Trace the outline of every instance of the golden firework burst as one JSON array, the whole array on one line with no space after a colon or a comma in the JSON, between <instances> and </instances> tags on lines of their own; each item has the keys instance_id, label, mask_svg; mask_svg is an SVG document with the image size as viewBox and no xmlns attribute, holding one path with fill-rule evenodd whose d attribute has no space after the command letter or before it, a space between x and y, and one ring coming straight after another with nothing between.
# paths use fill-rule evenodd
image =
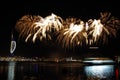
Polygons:
<instances>
[{"instance_id":1,"label":"golden firework burst","mask_svg":"<svg viewBox=\"0 0 120 80\"><path fill-rule=\"evenodd\" d=\"M101 15L99 19L90 19L86 22L82 21L81 19L73 18L66 18L66 20L64 20L60 17L52 13L51 15L47 16L44 18L40 16L24 15L21 19L20 18L16 24L16 28L19 33L20 31L20 37L26 38L25 39L26 43L29 40L35 42L36 40L37 39L41 41L46 40L52 40L54 38L54 39L58 44L58 45L63 47L64 48L73 48L77 46L83 46L83 44L90 46L95 44L98 45L100 44L101 46L101 43L104 44L108 42L109 38L114 37L112 36L116 37L116 35L119 28L120 30L120 20L118 18L112 17L111 18L111 13L107 13L108 12L104 13L100 13L100 15ZM55 35L55 37L50 37L54 35Z\"/></svg>"}]
</instances>

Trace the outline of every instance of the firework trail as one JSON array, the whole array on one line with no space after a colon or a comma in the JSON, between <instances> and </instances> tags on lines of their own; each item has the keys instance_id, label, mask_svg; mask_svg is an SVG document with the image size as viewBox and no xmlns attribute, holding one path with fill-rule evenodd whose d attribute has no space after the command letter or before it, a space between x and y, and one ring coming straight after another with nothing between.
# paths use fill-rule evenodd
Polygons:
<instances>
[{"instance_id":1,"label":"firework trail","mask_svg":"<svg viewBox=\"0 0 120 80\"><path fill-rule=\"evenodd\" d=\"M72 48L76 46L82 45L84 41L88 41L86 40L87 38L87 33L85 32L84 23L83 21L79 20L75 21L77 20L72 18L71 19L67 19L66 24L63 26L66 27L62 30L58 32L60 33L57 34L59 34L57 38L57 42L61 44L62 42L62 47L65 48Z\"/></svg>"},{"instance_id":2,"label":"firework trail","mask_svg":"<svg viewBox=\"0 0 120 80\"><path fill-rule=\"evenodd\" d=\"M89 45L91 45L97 42L99 42L99 40L103 41L104 43L106 39L105 38L106 35L109 35L109 30L108 32L107 28L105 28L103 24L102 24L100 20L99 20L93 19L95 20L89 20L89 24L88 35L88 41ZM103 36L103 34L104 34L104 35Z\"/></svg>"},{"instance_id":3,"label":"firework trail","mask_svg":"<svg viewBox=\"0 0 120 80\"><path fill-rule=\"evenodd\" d=\"M88 34L88 41L89 45L95 44L96 42L97 45L103 43L101 44L106 44L111 37L116 37L117 30L120 28L120 20L116 19L118 18L112 17L111 18L111 13L106 13L108 12L104 13L101 13L101 15L100 19L96 20L97 19L92 20L91 18L88 22L89 26L88 32L87 30Z\"/></svg>"},{"instance_id":4,"label":"firework trail","mask_svg":"<svg viewBox=\"0 0 120 80\"><path fill-rule=\"evenodd\" d=\"M101 17L100 18L101 22L104 26L107 30L108 29L110 36L116 37L116 32L117 34L118 29L120 29L120 20L117 18L113 16L111 16L111 13L106 13L108 12L104 13L101 13Z\"/></svg>"},{"instance_id":5,"label":"firework trail","mask_svg":"<svg viewBox=\"0 0 120 80\"><path fill-rule=\"evenodd\" d=\"M29 35L33 36L35 34L36 30L35 30L33 25L36 21L37 22L43 18L39 16L26 15L24 16L20 19L18 20L15 27L18 32L20 33L19 36L20 37L24 38L25 40L28 36Z\"/></svg>"},{"instance_id":6,"label":"firework trail","mask_svg":"<svg viewBox=\"0 0 120 80\"><path fill-rule=\"evenodd\" d=\"M64 48L73 48L77 46L83 46L84 44L90 46L95 44L98 45L100 44L101 46L101 43L104 44L108 42L109 38L114 37L116 37L117 31L119 28L120 30L120 20L116 18L111 16L111 13L107 13L108 12L104 13L100 13L100 15L101 15L99 19L90 19L86 22L85 22L80 19L72 18L68 18L65 20L64 20L60 17L52 13L52 14L44 18L40 16L35 16L27 15L23 16L20 20L19 19L16 25L16 29L20 32L20 37L26 38L25 39L26 43L29 40L35 42L36 40L37 39L41 41L46 40L52 40L54 38L58 44L58 45L63 47ZM54 35L57 37L52 37Z\"/></svg>"},{"instance_id":7,"label":"firework trail","mask_svg":"<svg viewBox=\"0 0 120 80\"><path fill-rule=\"evenodd\" d=\"M59 34L57 38L57 42L61 44L63 48L72 48L76 46L83 46L84 44L89 46L96 45L102 45L106 44L111 37L116 37L117 30L120 28L120 22L117 18L109 16L112 14L108 13L101 13L101 17L98 19L93 19L95 20L90 19L86 22L83 22L83 21L79 19L80 20L76 20L76 18L71 18L65 19L67 20L63 22L65 23L64 26L66 28L60 31L59 30Z\"/></svg>"},{"instance_id":8,"label":"firework trail","mask_svg":"<svg viewBox=\"0 0 120 80\"><path fill-rule=\"evenodd\" d=\"M62 19L58 16L54 15L56 14L51 14L51 15L44 18L40 16L31 16L27 15L22 17L18 22L16 25L16 27L18 30L19 32L20 30L20 36L22 36L26 38L25 41L27 42L29 38L31 41L31 38L34 43L37 38L40 40L46 39L50 39L51 41L51 33L55 32L56 31L60 31L58 30L62 29L63 25L62 24Z\"/></svg>"}]
</instances>

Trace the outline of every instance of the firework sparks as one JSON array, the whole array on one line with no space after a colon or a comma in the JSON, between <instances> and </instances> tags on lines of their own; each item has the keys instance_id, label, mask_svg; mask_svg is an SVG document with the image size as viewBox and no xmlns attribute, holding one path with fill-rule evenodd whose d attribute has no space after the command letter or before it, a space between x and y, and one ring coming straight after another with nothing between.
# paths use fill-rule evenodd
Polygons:
<instances>
[{"instance_id":1,"label":"firework sparks","mask_svg":"<svg viewBox=\"0 0 120 80\"><path fill-rule=\"evenodd\" d=\"M46 17L46 18L39 21L40 22L35 22L34 25L35 23L35 28L38 28L37 32L36 32L33 37L33 41L34 43L37 36L38 34L38 37L40 33L41 34L40 39L41 41L43 37L44 38L48 37L46 38L51 39L51 35L48 33L52 33L52 31L60 31L58 30L62 29L63 25L62 24L62 19L59 17L53 14L49 15L51 16Z\"/></svg>"},{"instance_id":2,"label":"firework sparks","mask_svg":"<svg viewBox=\"0 0 120 80\"><path fill-rule=\"evenodd\" d=\"M93 19L88 20L88 22L84 23L84 22L80 20L76 20L75 18L68 19L70 18L66 19L65 24L64 23L65 29L61 31L60 31L57 39L59 43L62 43L62 47L65 48L69 48L77 46L83 46L83 44L85 44L90 45L90 46L95 44L98 45L102 43L103 44L107 43L109 38L112 36L116 37L117 30L120 28L119 25L120 27L120 21L116 18L112 17L111 19L110 17L110 13L101 13L101 15L100 19L96 19L92 20Z\"/></svg>"},{"instance_id":3,"label":"firework sparks","mask_svg":"<svg viewBox=\"0 0 120 80\"><path fill-rule=\"evenodd\" d=\"M106 13L108 12L104 13L101 13L101 17L100 18L101 22L104 26L107 30L108 29L110 36L112 36L116 37L117 30L120 29L120 20L119 19L112 16L111 17L111 13Z\"/></svg>"},{"instance_id":4,"label":"firework sparks","mask_svg":"<svg viewBox=\"0 0 120 80\"><path fill-rule=\"evenodd\" d=\"M89 28L90 29L88 33L88 37L89 45L93 44L94 43L99 41L99 39L101 39L103 38L103 41L105 39L102 37L102 38L101 38L100 37L105 35L102 35L103 31L108 35L109 35L109 31L104 27L100 20L95 20L97 19L93 20L90 20L91 25L90 23ZM92 37L89 37L90 36Z\"/></svg>"},{"instance_id":5,"label":"firework sparks","mask_svg":"<svg viewBox=\"0 0 120 80\"><path fill-rule=\"evenodd\" d=\"M33 23L37 22L43 18L39 16L26 15L24 16L20 19L17 21L19 22L17 22L15 27L18 32L20 33L19 36L20 37L28 39L25 37L28 37L29 35L29 37L35 34L36 30L34 29L32 28L34 28Z\"/></svg>"},{"instance_id":6,"label":"firework sparks","mask_svg":"<svg viewBox=\"0 0 120 80\"><path fill-rule=\"evenodd\" d=\"M83 41L88 41L86 40L87 38L87 34L84 30L84 22L80 20L79 19L79 23L77 24L73 23L75 22L69 23L69 25L65 25L70 27L64 29L60 31L58 37L57 36L57 41L60 43L62 43L62 47L64 48L68 48L66 47L70 48L71 46L71 48L76 46L84 44L83 43Z\"/></svg>"},{"instance_id":7,"label":"firework sparks","mask_svg":"<svg viewBox=\"0 0 120 80\"><path fill-rule=\"evenodd\" d=\"M58 30L62 29L63 25L62 24L62 19L58 16L54 15L56 14L51 14L51 15L44 18L43 18L39 16L32 16L28 17L30 16L25 16L21 19L19 20L16 26L21 32L20 31L20 35L24 36L25 38L26 36L26 40L25 40L27 43L28 39L31 39L32 37L32 40L34 43L37 38L41 40L46 39L44 38L51 39L51 34L49 33L53 33L55 31L60 31ZM37 22L36 20L37 17Z\"/></svg>"},{"instance_id":8,"label":"firework sparks","mask_svg":"<svg viewBox=\"0 0 120 80\"><path fill-rule=\"evenodd\" d=\"M108 42L108 40L112 35L112 37L116 37L117 30L120 28L120 20L116 19L118 18L112 17L111 18L111 13L101 13L101 15L100 19L96 20L97 19L91 20L91 18L88 22L89 26L88 31L88 37L89 45L91 45L95 43L100 43L104 44Z\"/></svg>"},{"instance_id":9,"label":"firework sparks","mask_svg":"<svg viewBox=\"0 0 120 80\"><path fill-rule=\"evenodd\" d=\"M98 19L93 19L95 20L90 19L86 22L84 22L80 19L77 20L76 18L68 18L65 20L64 20L60 17L54 14L52 14L44 18L40 16L32 16L28 15L24 16L18 21L16 25L16 29L20 32L20 36L25 38L25 41L32 40L34 43L36 40L37 39L41 41L46 39L51 40L52 40L53 37L50 37L55 34L53 33L57 34L57 37L54 37L59 44L60 45L64 48L72 48L76 46L82 46L83 44L88 45L92 45L101 43L105 44L111 36L117 37L116 36L117 30L120 29L120 20L114 17L111 17L111 13L101 13L101 17Z\"/></svg>"}]
</instances>

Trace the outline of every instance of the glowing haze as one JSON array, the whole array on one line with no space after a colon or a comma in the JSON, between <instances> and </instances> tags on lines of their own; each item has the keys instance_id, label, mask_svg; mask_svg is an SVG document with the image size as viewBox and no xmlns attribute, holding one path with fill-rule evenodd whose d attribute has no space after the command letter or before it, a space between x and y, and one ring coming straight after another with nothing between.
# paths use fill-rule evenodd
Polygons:
<instances>
[{"instance_id":1,"label":"glowing haze","mask_svg":"<svg viewBox=\"0 0 120 80\"><path fill-rule=\"evenodd\" d=\"M16 29L20 34L19 36L23 38L26 42L30 41L35 42L37 40L43 41L46 40L52 40L54 38L58 44L58 45L63 47L64 48L72 48L76 46L88 45L88 46L96 44L98 44L98 45L102 43L103 44L107 43L109 38L114 37L116 37L117 30L120 28L120 20L116 18L111 16L111 13L109 13L105 12L107 13L103 13L99 14L102 16L98 19L90 19L86 22L82 21L81 19L73 18L68 18L65 20L64 20L59 16L56 15L52 13L52 14L44 18L40 16L36 16L28 15L23 16L22 18L18 20L15 27Z\"/></svg>"}]
</instances>

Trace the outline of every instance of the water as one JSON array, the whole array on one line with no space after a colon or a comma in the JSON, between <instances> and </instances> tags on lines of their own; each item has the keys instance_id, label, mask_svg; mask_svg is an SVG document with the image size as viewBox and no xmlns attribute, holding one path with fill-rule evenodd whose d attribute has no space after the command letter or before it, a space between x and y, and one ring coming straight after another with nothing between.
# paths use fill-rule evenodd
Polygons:
<instances>
[{"instance_id":1,"label":"water","mask_svg":"<svg viewBox=\"0 0 120 80\"><path fill-rule=\"evenodd\" d=\"M50 63L38 62L16 62L12 61L10 62L0 62L0 80L117 80L118 74L116 71L118 70L117 66L113 64L95 65L84 65L81 63L56 63L48 62Z\"/></svg>"}]
</instances>

